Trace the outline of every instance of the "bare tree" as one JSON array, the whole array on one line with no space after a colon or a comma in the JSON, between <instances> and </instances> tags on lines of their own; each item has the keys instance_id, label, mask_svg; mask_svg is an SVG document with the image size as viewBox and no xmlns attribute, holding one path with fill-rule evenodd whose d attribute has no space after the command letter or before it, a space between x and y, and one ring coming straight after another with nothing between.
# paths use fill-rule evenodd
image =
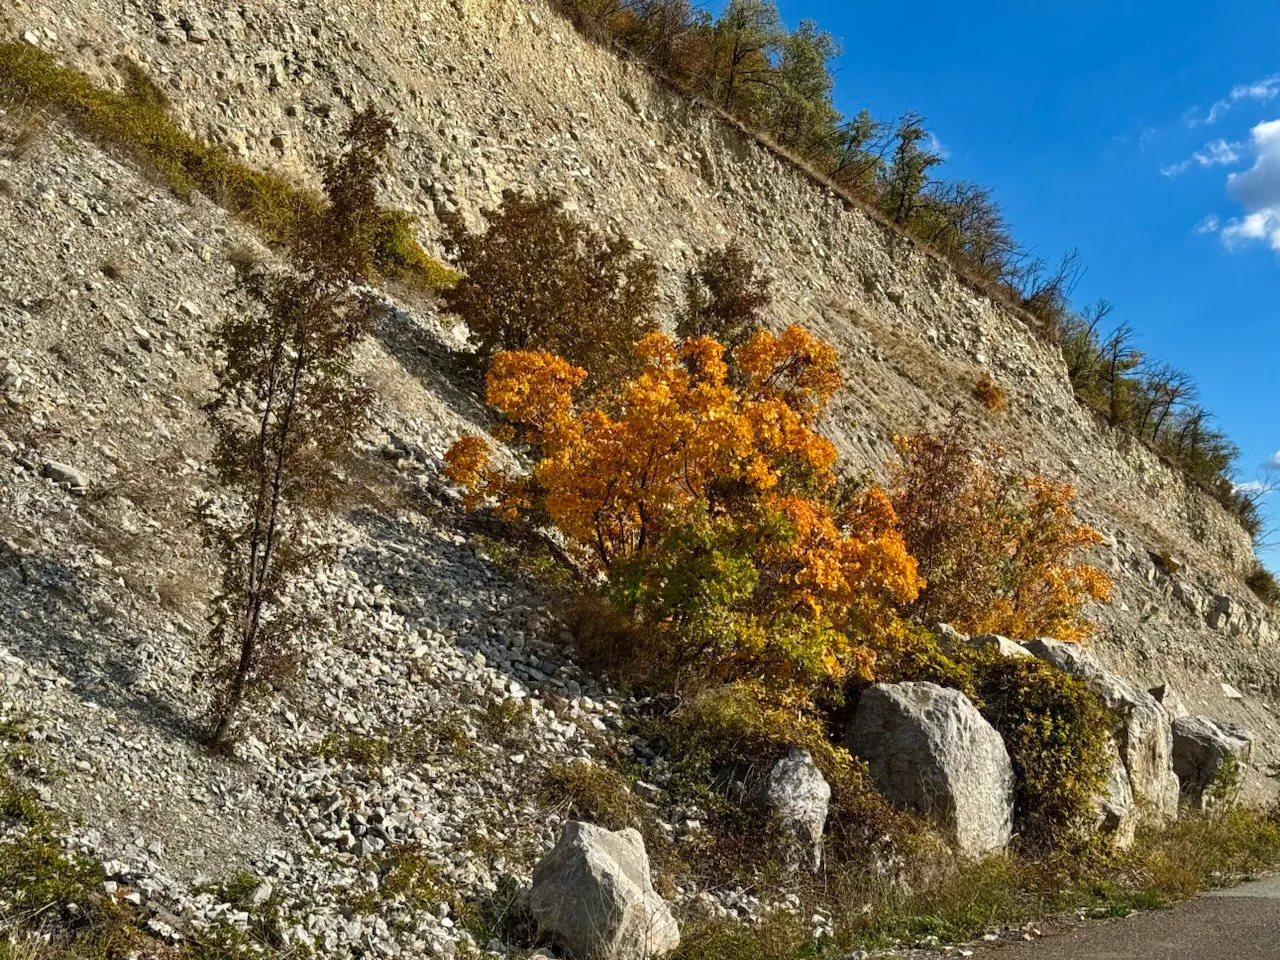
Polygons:
<instances>
[{"instance_id":1,"label":"bare tree","mask_svg":"<svg viewBox=\"0 0 1280 960\"><path fill-rule=\"evenodd\" d=\"M1135 332L1127 322L1115 327L1102 346L1104 383L1107 392L1108 416L1111 426L1118 426L1127 422L1137 381L1127 375L1142 363L1143 355L1133 344Z\"/></svg>"},{"instance_id":2,"label":"bare tree","mask_svg":"<svg viewBox=\"0 0 1280 960\"><path fill-rule=\"evenodd\" d=\"M1152 441L1158 441L1170 416L1187 404L1195 400L1198 393L1194 380L1189 374L1166 362L1145 364L1142 369L1142 396L1134 415L1134 427L1140 436Z\"/></svg>"},{"instance_id":3,"label":"bare tree","mask_svg":"<svg viewBox=\"0 0 1280 960\"><path fill-rule=\"evenodd\" d=\"M1072 249L1063 255L1051 272L1043 260L1034 260L1024 270L1022 297L1023 307L1040 316L1051 316L1056 313L1065 313L1075 289L1083 277L1085 268L1078 250Z\"/></svg>"}]
</instances>

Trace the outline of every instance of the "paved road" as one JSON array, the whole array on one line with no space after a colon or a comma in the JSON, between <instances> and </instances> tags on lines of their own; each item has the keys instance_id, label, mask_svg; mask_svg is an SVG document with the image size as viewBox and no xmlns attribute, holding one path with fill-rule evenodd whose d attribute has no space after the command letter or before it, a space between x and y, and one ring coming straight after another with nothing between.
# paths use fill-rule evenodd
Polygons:
<instances>
[{"instance_id":1,"label":"paved road","mask_svg":"<svg viewBox=\"0 0 1280 960\"><path fill-rule=\"evenodd\" d=\"M1120 921L1094 925L1013 948L993 950L989 955L994 960L1280 960L1280 876L1201 897L1166 911L1155 912Z\"/></svg>"}]
</instances>

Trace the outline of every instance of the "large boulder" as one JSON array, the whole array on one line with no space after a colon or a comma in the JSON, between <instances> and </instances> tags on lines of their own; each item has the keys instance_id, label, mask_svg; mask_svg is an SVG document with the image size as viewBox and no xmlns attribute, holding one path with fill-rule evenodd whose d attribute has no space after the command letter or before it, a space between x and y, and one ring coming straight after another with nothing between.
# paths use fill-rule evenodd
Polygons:
<instances>
[{"instance_id":1,"label":"large boulder","mask_svg":"<svg viewBox=\"0 0 1280 960\"><path fill-rule=\"evenodd\" d=\"M845 735L851 751L865 760L880 792L892 803L934 821L963 853L976 857L1005 848L1012 835L1014 771L1002 739L962 692L925 682L876 685L863 693L857 712Z\"/></svg>"},{"instance_id":2,"label":"large boulder","mask_svg":"<svg viewBox=\"0 0 1280 960\"><path fill-rule=\"evenodd\" d=\"M832 790L808 750L793 746L787 755L774 766L765 789L765 801L772 812L786 841L788 857L792 866L802 865L815 872L821 865L823 835Z\"/></svg>"},{"instance_id":3,"label":"large boulder","mask_svg":"<svg viewBox=\"0 0 1280 960\"><path fill-rule=\"evenodd\" d=\"M1231 799L1223 797L1215 798L1212 789L1232 761L1240 765L1247 764L1251 758L1255 735L1250 731L1234 723L1219 721L1203 716L1185 716L1173 720L1173 762L1181 784L1181 794L1184 802L1202 809L1216 799ZM1230 787L1230 783L1222 782L1222 787Z\"/></svg>"},{"instance_id":4,"label":"large boulder","mask_svg":"<svg viewBox=\"0 0 1280 960\"><path fill-rule=\"evenodd\" d=\"M640 833L630 828L616 833L583 822L567 822L558 843L534 869L529 905L540 929L575 960L643 960L673 951L681 943L678 926L667 905L653 888L648 859Z\"/></svg>"},{"instance_id":5,"label":"large boulder","mask_svg":"<svg viewBox=\"0 0 1280 960\"><path fill-rule=\"evenodd\" d=\"M1102 792L1095 800L1097 815L1097 830L1108 838L1117 849L1127 849L1134 842L1138 817L1129 775L1114 740L1108 744L1111 758L1109 775Z\"/></svg>"},{"instance_id":6,"label":"large boulder","mask_svg":"<svg viewBox=\"0 0 1280 960\"><path fill-rule=\"evenodd\" d=\"M1025 646L1028 652L1075 678L1085 680L1104 674L1105 670L1088 649L1079 644L1046 638L1038 638L1028 642Z\"/></svg>"},{"instance_id":7,"label":"large boulder","mask_svg":"<svg viewBox=\"0 0 1280 960\"><path fill-rule=\"evenodd\" d=\"M1166 821L1177 819L1180 787L1173 763L1173 735L1169 716L1147 691L1110 673L1086 682L1101 698L1109 711L1116 719L1116 737L1136 800L1156 819Z\"/></svg>"},{"instance_id":8,"label":"large boulder","mask_svg":"<svg viewBox=\"0 0 1280 960\"><path fill-rule=\"evenodd\" d=\"M1149 692L1126 680L1105 671L1087 649L1077 644L1041 638L1030 642L1026 645L1030 652L1083 682L1102 700L1114 719L1113 731L1128 775L1134 798L1142 809L1155 819L1165 821L1177 819L1179 791L1178 779L1173 768L1173 736L1169 715Z\"/></svg>"}]
</instances>

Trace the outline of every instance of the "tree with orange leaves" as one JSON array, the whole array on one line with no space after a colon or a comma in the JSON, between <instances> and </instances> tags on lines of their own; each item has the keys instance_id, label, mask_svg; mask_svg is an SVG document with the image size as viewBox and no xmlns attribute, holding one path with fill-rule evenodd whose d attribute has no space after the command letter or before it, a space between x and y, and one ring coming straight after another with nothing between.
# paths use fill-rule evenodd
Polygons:
<instances>
[{"instance_id":1,"label":"tree with orange leaves","mask_svg":"<svg viewBox=\"0 0 1280 960\"><path fill-rule=\"evenodd\" d=\"M1109 601L1112 584L1105 572L1081 559L1081 553L1101 542L1101 534L1074 517L1074 490L1070 485L1000 467L1000 451L978 447L965 420L956 417L942 434L923 434L894 438L901 459L892 467L890 491L904 536L928 584L914 605L913 614L928 625L941 620L970 633L995 633L1022 640L1043 636L1083 643L1096 629L1083 615L1086 603Z\"/></svg>"},{"instance_id":2,"label":"tree with orange leaves","mask_svg":"<svg viewBox=\"0 0 1280 960\"><path fill-rule=\"evenodd\" d=\"M466 490L470 507L487 502L509 516L532 515L553 523L584 559L605 573L616 605L678 638L676 657L698 662L710 672L816 684L852 674L869 679L874 661L866 642L893 620L895 606L912 602L922 586L886 495L867 491L844 510L833 507L835 449L813 426L841 383L835 351L797 326L776 335L762 330L735 351L732 385L723 345L704 337L678 344L661 332L648 335L636 347L642 367L635 377L585 409L574 402L586 373L558 358L543 353L511 352L497 355L487 377L487 400L504 418L504 438L517 440L533 455L533 470L522 476L495 468L483 440L464 437L447 455L447 476Z\"/></svg>"}]
</instances>

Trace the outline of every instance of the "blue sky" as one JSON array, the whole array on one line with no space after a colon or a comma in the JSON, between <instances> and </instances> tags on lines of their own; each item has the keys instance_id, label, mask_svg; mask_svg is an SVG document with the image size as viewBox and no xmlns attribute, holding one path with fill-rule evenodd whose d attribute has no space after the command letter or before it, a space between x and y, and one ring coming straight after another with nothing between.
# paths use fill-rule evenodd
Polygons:
<instances>
[{"instance_id":1,"label":"blue sky","mask_svg":"<svg viewBox=\"0 0 1280 960\"><path fill-rule=\"evenodd\" d=\"M1104 297L1116 304L1115 318L1133 323L1148 354L1184 367L1198 380L1204 402L1242 449L1241 481L1280 474L1280 121L1280 76L1280 4L1208 2L1026 2L857 4L836 0L777 0L787 24L811 17L841 40L846 52L838 63L837 105L849 114L864 106L883 119L914 109L922 112L949 157L942 174L991 186L1023 242L1050 259L1076 246L1088 268L1076 295L1082 302ZM1280 570L1280 547L1264 555L1271 568ZM1270 515L1280 520L1280 493L1270 496Z\"/></svg>"}]
</instances>

